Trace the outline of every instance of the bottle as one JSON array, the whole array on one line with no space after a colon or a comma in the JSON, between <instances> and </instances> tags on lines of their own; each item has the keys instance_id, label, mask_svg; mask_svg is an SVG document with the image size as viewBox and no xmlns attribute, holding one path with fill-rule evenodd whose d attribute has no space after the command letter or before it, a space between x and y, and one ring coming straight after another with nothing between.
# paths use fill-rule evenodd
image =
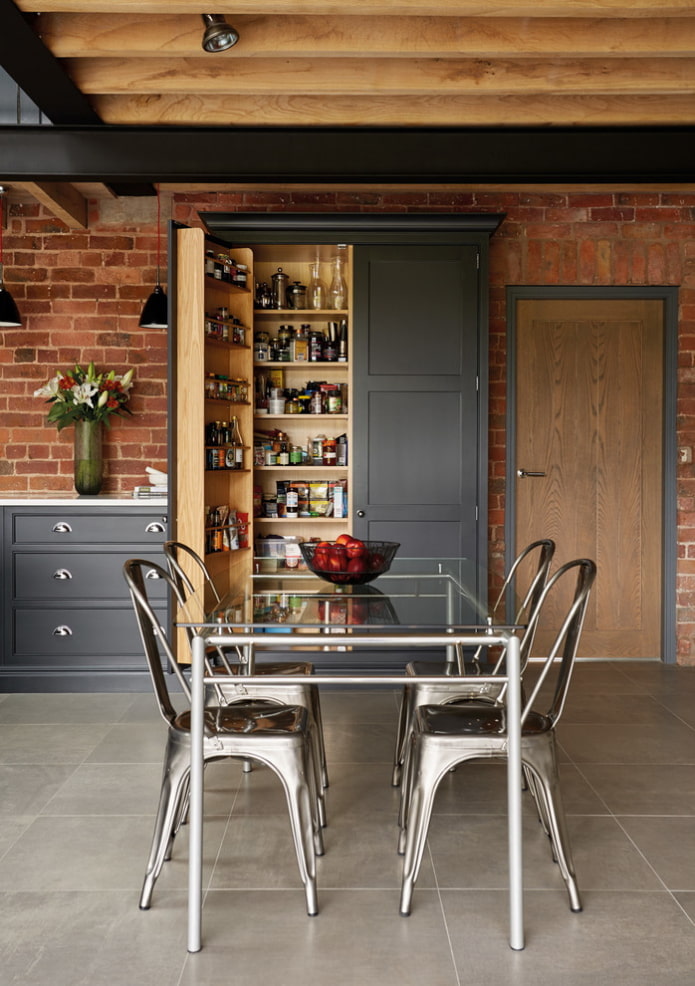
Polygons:
<instances>
[{"instance_id":1,"label":"bottle","mask_svg":"<svg viewBox=\"0 0 695 986\"><path fill-rule=\"evenodd\" d=\"M244 445L239 426L237 417L233 416L232 420L231 435L231 443L234 447L234 459L235 463L234 468L239 469L243 469L244 450Z\"/></svg>"},{"instance_id":2,"label":"bottle","mask_svg":"<svg viewBox=\"0 0 695 986\"><path fill-rule=\"evenodd\" d=\"M347 333L347 320L341 319L338 338L338 362L347 362L348 356Z\"/></svg>"},{"instance_id":3,"label":"bottle","mask_svg":"<svg viewBox=\"0 0 695 986\"><path fill-rule=\"evenodd\" d=\"M291 485L287 488L286 495L286 518L296 519L298 516L298 487Z\"/></svg>"},{"instance_id":4,"label":"bottle","mask_svg":"<svg viewBox=\"0 0 695 986\"><path fill-rule=\"evenodd\" d=\"M333 276L328 294L329 300L329 306L331 309L338 310L346 308L347 302L347 286L344 278L342 269L343 261L342 257L338 256L333 259Z\"/></svg>"},{"instance_id":5,"label":"bottle","mask_svg":"<svg viewBox=\"0 0 695 986\"><path fill-rule=\"evenodd\" d=\"M320 265L318 259L310 265L310 279L307 290L307 302L310 309L316 310L325 309L326 305L326 288L320 277Z\"/></svg>"}]
</instances>

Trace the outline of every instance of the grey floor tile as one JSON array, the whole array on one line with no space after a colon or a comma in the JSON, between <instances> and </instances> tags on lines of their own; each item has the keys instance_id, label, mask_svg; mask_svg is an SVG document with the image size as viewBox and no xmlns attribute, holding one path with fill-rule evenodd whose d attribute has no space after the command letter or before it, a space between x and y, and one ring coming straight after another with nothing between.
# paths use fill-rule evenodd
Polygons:
<instances>
[{"instance_id":1,"label":"grey floor tile","mask_svg":"<svg viewBox=\"0 0 695 986\"><path fill-rule=\"evenodd\" d=\"M376 762L392 764L394 745L394 727L379 722L358 724L347 722L340 722L331 725L330 729L325 729L326 754L329 770L332 763L372 763Z\"/></svg>"},{"instance_id":2,"label":"grey floor tile","mask_svg":"<svg viewBox=\"0 0 695 986\"><path fill-rule=\"evenodd\" d=\"M66 723L57 728L55 724L0 723L0 763L35 764L49 764L53 763L80 764L102 740L110 728L109 724L83 723Z\"/></svg>"},{"instance_id":3,"label":"grey floor tile","mask_svg":"<svg viewBox=\"0 0 695 986\"><path fill-rule=\"evenodd\" d=\"M391 763L386 763L330 763L330 785L325 793L330 822L337 817L346 816L359 818L362 814L384 812L395 821L398 812L400 797L400 789L391 786Z\"/></svg>"},{"instance_id":4,"label":"grey floor tile","mask_svg":"<svg viewBox=\"0 0 695 986\"><path fill-rule=\"evenodd\" d=\"M318 860L318 875L319 895L325 888L336 889L368 889L393 888L392 906L397 908L399 892L402 880L403 858L397 853L398 831L396 819L382 813L363 815L358 822L352 817L341 816L329 824L324 833L325 855ZM433 888L435 884L431 861L428 853L423 860L418 882L418 888Z\"/></svg>"},{"instance_id":5,"label":"grey floor tile","mask_svg":"<svg viewBox=\"0 0 695 986\"><path fill-rule=\"evenodd\" d=\"M320 694L323 719L325 724L333 724L338 722L359 723L384 722L395 728L398 716L400 693L391 689L362 690L356 687L352 689L321 686Z\"/></svg>"},{"instance_id":6,"label":"grey floor tile","mask_svg":"<svg viewBox=\"0 0 695 986\"><path fill-rule=\"evenodd\" d=\"M579 769L613 814L679 815L684 814L695 815L695 764L597 764L582 764Z\"/></svg>"},{"instance_id":7,"label":"grey floor tile","mask_svg":"<svg viewBox=\"0 0 695 986\"><path fill-rule=\"evenodd\" d=\"M94 723L117 722L131 705L134 696L126 693L15 693L7 696L5 701L0 705L0 722L31 723Z\"/></svg>"},{"instance_id":8,"label":"grey floor tile","mask_svg":"<svg viewBox=\"0 0 695 986\"><path fill-rule=\"evenodd\" d=\"M621 816L618 820L665 884L671 890L695 891L695 816L664 817L652 816Z\"/></svg>"},{"instance_id":9,"label":"grey floor tile","mask_svg":"<svg viewBox=\"0 0 695 986\"><path fill-rule=\"evenodd\" d=\"M31 765L11 764L0 766L0 818L5 815L29 815L39 813L75 770L75 765Z\"/></svg>"},{"instance_id":10,"label":"grey floor tile","mask_svg":"<svg viewBox=\"0 0 695 986\"><path fill-rule=\"evenodd\" d=\"M234 986L258 986L258 981L280 984L309 982L334 986L424 986L461 986L455 972L437 895L431 891L422 892L418 918L401 918L393 891L327 891L321 895L319 916L307 918L300 896L287 892L270 895L252 892L210 892L206 897L203 918L204 949L187 960L180 986L210 986L229 981L232 968ZM264 941L273 945L260 950L239 945L254 938L260 923Z\"/></svg>"},{"instance_id":11,"label":"grey floor tile","mask_svg":"<svg viewBox=\"0 0 695 986\"><path fill-rule=\"evenodd\" d=\"M107 815L147 815L153 818L158 804L161 775L161 766L152 764L83 764L76 769L41 811L42 815L80 815L97 817Z\"/></svg>"},{"instance_id":12,"label":"grey floor tile","mask_svg":"<svg viewBox=\"0 0 695 986\"><path fill-rule=\"evenodd\" d=\"M164 986L176 986L186 960L185 941L185 894L168 895L147 913L137 909L137 896L131 892L40 892L0 893L0 966L3 986L137 986L154 983Z\"/></svg>"},{"instance_id":13,"label":"grey floor tile","mask_svg":"<svg viewBox=\"0 0 695 986\"><path fill-rule=\"evenodd\" d=\"M609 816L576 816L569 816L567 820L578 885L581 893L592 890L661 891L663 886L657 875L614 818Z\"/></svg>"},{"instance_id":14,"label":"grey floor tile","mask_svg":"<svg viewBox=\"0 0 695 986\"><path fill-rule=\"evenodd\" d=\"M695 930L673 899L666 893L621 893L595 891L586 893L582 913L572 913L558 893L529 891L525 896L526 949L515 952L506 945L508 938L506 894L446 891L441 895L462 983L484 986L532 986L540 982L557 982L567 986L593 986L601 982L610 982L612 986L692 986L695 963Z\"/></svg>"},{"instance_id":15,"label":"grey floor tile","mask_svg":"<svg viewBox=\"0 0 695 986\"><path fill-rule=\"evenodd\" d=\"M90 816L43 816L36 819L23 833L0 861L0 888L20 891L87 891L130 890L137 896L142 884L152 834L153 818L148 816L104 816L97 819ZM176 839L172 861L165 864L155 890L155 897L159 889L185 889L187 884L188 831L185 827ZM212 818L205 826L204 863L208 876L217 857L226 821Z\"/></svg>"},{"instance_id":16,"label":"grey floor tile","mask_svg":"<svg viewBox=\"0 0 695 986\"><path fill-rule=\"evenodd\" d=\"M3 815L0 821L0 859L13 846L16 841L29 826L34 818L34 814L30 815Z\"/></svg>"},{"instance_id":17,"label":"grey floor tile","mask_svg":"<svg viewBox=\"0 0 695 986\"><path fill-rule=\"evenodd\" d=\"M570 689L562 716L562 723L599 723L604 724L627 723L647 723L660 725L669 718L669 713L662 704L650 695L642 694L621 694L613 692L605 694Z\"/></svg>"},{"instance_id":18,"label":"grey floor tile","mask_svg":"<svg viewBox=\"0 0 695 986\"><path fill-rule=\"evenodd\" d=\"M695 926L695 892L676 892L673 896L689 917Z\"/></svg>"},{"instance_id":19,"label":"grey floor tile","mask_svg":"<svg viewBox=\"0 0 695 986\"><path fill-rule=\"evenodd\" d=\"M163 721L148 723L120 723L111 726L104 737L87 758L87 762L108 763L162 763L166 740L167 728Z\"/></svg>"},{"instance_id":20,"label":"grey floor tile","mask_svg":"<svg viewBox=\"0 0 695 986\"><path fill-rule=\"evenodd\" d=\"M667 715L662 723L632 724L577 724L561 722L558 727L558 740L566 754L577 764L592 763L658 764L695 763L695 730Z\"/></svg>"}]
</instances>

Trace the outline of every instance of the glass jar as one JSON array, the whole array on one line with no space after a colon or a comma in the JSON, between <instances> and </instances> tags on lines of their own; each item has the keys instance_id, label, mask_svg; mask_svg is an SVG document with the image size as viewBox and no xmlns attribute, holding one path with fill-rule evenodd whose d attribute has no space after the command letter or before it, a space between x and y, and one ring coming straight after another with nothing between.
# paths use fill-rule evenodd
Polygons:
<instances>
[{"instance_id":1,"label":"glass jar","mask_svg":"<svg viewBox=\"0 0 695 986\"><path fill-rule=\"evenodd\" d=\"M320 278L320 265L318 260L310 265L310 278L307 291L307 303L309 308L315 310L325 309L326 305L326 287Z\"/></svg>"}]
</instances>

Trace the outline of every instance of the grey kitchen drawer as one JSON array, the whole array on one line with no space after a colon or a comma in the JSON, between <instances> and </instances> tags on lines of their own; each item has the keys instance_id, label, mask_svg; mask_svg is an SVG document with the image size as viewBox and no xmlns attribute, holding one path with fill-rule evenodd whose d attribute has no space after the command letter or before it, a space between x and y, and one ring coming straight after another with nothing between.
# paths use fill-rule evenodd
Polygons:
<instances>
[{"instance_id":1,"label":"grey kitchen drawer","mask_svg":"<svg viewBox=\"0 0 695 986\"><path fill-rule=\"evenodd\" d=\"M6 665L36 668L102 670L146 667L143 648L132 607L108 608L59 607L42 609L16 608L13 613L13 631L14 645ZM160 609L162 623L166 626L166 609Z\"/></svg>"},{"instance_id":2,"label":"grey kitchen drawer","mask_svg":"<svg viewBox=\"0 0 695 986\"><path fill-rule=\"evenodd\" d=\"M46 513L28 510L15 511L12 520L12 540L15 545L28 544L58 545L77 544L162 544L166 536L166 518L164 514L153 516L152 512L141 512L133 508L126 508L120 513L93 509L82 512L72 509L56 509Z\"/></svg>"},{"instance_id":3,"label":"grey kitchen drawer","mask_svg":"<svg viewBox=\"0 0 695 986\"><path fill-rule=\"evenodd\" d=\"M136 556L163 566L164 558L161 553L147 552L134 552L89 551L76 549L72 551L35 552L25 551L15 551L13 555L13 596L15 600L50 599L56 602L71 602L83 599L96 599L129 600L128 590L123 575L123 563L130 558ZM149 578L147 582L148 596L155 601L166 600L166 585L161 579Z\"/></svg>"}]
</instances>

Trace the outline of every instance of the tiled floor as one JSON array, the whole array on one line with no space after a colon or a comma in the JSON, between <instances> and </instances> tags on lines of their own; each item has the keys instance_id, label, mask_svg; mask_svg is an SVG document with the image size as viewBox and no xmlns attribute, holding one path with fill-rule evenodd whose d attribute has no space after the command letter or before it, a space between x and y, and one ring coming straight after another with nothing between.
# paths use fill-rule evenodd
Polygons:
<instances>
[{"instance_id":1,"label":"tiled floor","mask_svg":"<svg viewBox=\"0 0 695 986\"><path fill-rule=\"evenodd\" d=\"M320 916L307 918L279 784L263 769L245 775L236 764L213 764L206 773L204 950L194 956L186 953L186 832L158 882L150 912L139 912L137 904L158 790L164 726L156 719L151 695L0 695L0 983L4 986L201 986L315 983L319 986L529 986L556 980L566 986L693 986L695 969L695 670L631 663L592 663L579 665L561 728L563 786L585 911L571 914L563 885L531 806L525 800L525 951L513 952L508 946L504 767L470 764L447 776L442 786L410 918L398 917L400 859L395 851L397 795L388 782L398 699L394 692L322 692L331 777L325 856L318 861Z\"/></svg>"}]
</instances>

